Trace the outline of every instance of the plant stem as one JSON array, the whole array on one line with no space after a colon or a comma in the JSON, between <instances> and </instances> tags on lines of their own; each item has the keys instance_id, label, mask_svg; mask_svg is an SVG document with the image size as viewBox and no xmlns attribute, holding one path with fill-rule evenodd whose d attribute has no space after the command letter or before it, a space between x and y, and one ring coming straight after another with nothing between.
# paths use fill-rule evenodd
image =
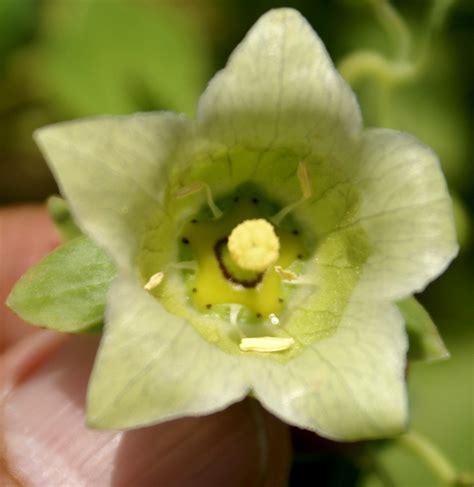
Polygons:
<instances>
[{"instance_id":1,"label":"plant stem","mask_svg":"<svg viewBox=\"0 0 474 487\"><path fill-rule=\"evenodd\" d=\"M451 7L455 4L456 0L434 0L426 22L426 25L423 36L420 41L420 46L416 61L413 63L417 72L421 73L424 72L429 62L433 46L433 41L435 37L441 30L445 22Z\"/></svg>"},{"instance_id":2,"label":"plant stem","mask_svg":"<svg viewBox=\"0 0 474 487\"><path fill-rule=\"evenodd\" d=\"M425 70L429 59L434 37L441 28L446 18L450 7L454 4L456 0L434 0L428 19L425 34L421 41L421 45L415 58L410 60L409 56L411 49L411 38L409 30L403 19L393 6L386 0L369 0L379 20L392 38L397 53L394 59L388 59L376 51L368 50L359 50L349 54L338 64L338 69L344 78L353 86L362 79L372 77L380 83L394 85L400 83L412 81L421 75Z\"/></svg>"},{"instance_id":3,"label":"plant stem","mask_svg":"<svg viewBox=\"0 0 474 487\"><path fill-rule=\"evenodd\" d=\"M395 57L399 59L406 59L410 53L411 45L411 37L410 32L403 18L396 9L392 6L388 0L368 0L378 20L391 38L395 53Z\"/></svg>"},{"instance_id":4,"label":"plant stem","mask_svg":"<svg viewBox=\"0 0 474 487\"><path fill-rule=\"evenodd\" d=\"M452 463L446 457L432 442L415 431L411 431L402 435L396 439L400 445L404 447L415 455L426 464L434 475L445 484L449 486L473 486L473 479L466 475L459 475Z\"/></svg>"}]
</instances>

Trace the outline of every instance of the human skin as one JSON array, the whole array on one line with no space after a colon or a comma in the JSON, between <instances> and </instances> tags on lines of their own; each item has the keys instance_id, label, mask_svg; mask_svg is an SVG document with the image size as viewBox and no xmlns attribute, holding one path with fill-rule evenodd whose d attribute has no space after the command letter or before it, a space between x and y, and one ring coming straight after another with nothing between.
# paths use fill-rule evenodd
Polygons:
<instances>
[{"instance_id":1,"label":"human skin","mask_svg":"<svg viewBox=\"0 0 474 487\"><path fill-rule=\"evenodd\" d=\"M0 336L1 409L0 428L0 485L11 486L123 487L133 485L137 487L165 486L257 486L276 487L286 485L291 453L288 427L267 412L255 400L247 399L221 412L204 417L179 419L159 425L126 432L107 432L88 430L85 425L84 403L88 379L100 338L96 336L68 336L31 327L22 321L2 304L0 308L1 331ZM60 243L59 238L43 206L0 208L0 302L4 303L12 286L25 270Z\"/></svg>"}]
</instances>

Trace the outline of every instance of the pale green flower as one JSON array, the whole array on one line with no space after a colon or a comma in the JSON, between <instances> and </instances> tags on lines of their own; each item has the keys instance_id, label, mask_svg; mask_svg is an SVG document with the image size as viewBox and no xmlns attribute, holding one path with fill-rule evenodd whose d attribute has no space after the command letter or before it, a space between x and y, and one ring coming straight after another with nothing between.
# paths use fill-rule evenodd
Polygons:
<instances>
[{"instance_id":1,"label":"pale green flower","mask_svg":"<svg viewBox=\"0 0 474 487\"><path fill-rule=\"evenodd\" d=\"M196 119L163 112L94 118L46 127L35 134L80 227L115 260L118 274L108 293L104 334L90 381L87 410L88 424L101 428L131 428L182 416L213 413L250 394L284 421L342 441L399 434L407 424L405 372L407 340L403 317L395 303L422 289L445 269L457 251L450 200L436 154L411 136L389 129L363 129L359 107L352 91L336 71L320 39L300 14L290 9L271 10L258 21L232 55L225 69L215 76L200 99ZM280 239L274 240L270 230L254 225L271 253L260 287L237 285L262 279L261 268L244 266L221 241L240 221L254 218L270 221ZM246 257L246 243L239 239L234 247ZM104 267L106 279L115 274L108 266ZM74 302L79 316L82 306Z\"/></svg>"}]
</instances>

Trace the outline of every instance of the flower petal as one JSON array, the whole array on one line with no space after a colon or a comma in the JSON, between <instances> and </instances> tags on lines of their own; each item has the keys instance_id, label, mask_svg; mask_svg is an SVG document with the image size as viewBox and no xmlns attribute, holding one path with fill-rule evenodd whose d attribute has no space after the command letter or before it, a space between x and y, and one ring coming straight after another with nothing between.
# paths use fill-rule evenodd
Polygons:
<instances>
[{"instance_id":1,"label":"flower petal","mask_svg":"<svg viewBox=\"0 0 474 487\"><path fill-rule=\"evenodd\" d=\"M360 206L356 212L355 224L359 225L367 232L370 248L370 255L364 265L357 292L383 299L399 299L423 289L426 284L442 273L458 251L455 232L452 207L445 181L437 157L433 151L409 135L386 129L372 129L366 131L362 140L362 150L354 182L361 196Z\"/></svg>"},{"instance_id":2,"label":"flower petal","mask_svg":"<svg viewBox=\"0 0 474 487\"><path fill-rule=\"evenodd\" d=\"M347 308L336 332L328 338L316 342L292 361L282 364L275 361L255 359L252 368L259 371L252 376L255 393L264 406L285 421L296 426L314 431L329 438L340 440L356 440L388 436L400 433L405 428L407 419L407 406L404 374L406 359L407 342L402 318L395 305L363 302L353 300Z\"/></svg>"},{"instance_id":3,"label":"flower petal","mask_svg":"<svg viewBox=\"0 0 474 487\"><path fill-rule=\"evenodd\" d=\"M85 231L108 250L120 265L129 266L140 238L147 215L161 205L167 179L167 164L175 152L178 142L187 129L188 121L183 117L163 112L113 117L109 116L64 123L46 127L37 131L35 137L68 201L77 221Z\"/></svg>"},{"instance_id":4,"label":"flower petal","mask_svg":"<svg viewBox=\"0 0 474 487\"><path fill-rule=\"evenodd\" d=\"M246 396L248 387L238 366L238 358L224 353L218 348L205 340L183 319L166 311L162 305L141 288L130 278L120 276L113 285L110 292L105 331L94 367L88 393L88 424L98 428L128 428L146 425L186 415L197 415L215 412Z\"/></svg>"},{"instance_id":5,"label":"flower petal","mask_svg":"<svg viewBox=\"0 0 474 487\"><path fill-rule=\"evenodd\" d=\"M226 67L213 78L201 99L198 110L198 120L204 133L210 138L228 146L241 145L254 148L299 147L315 148L316 152L326 154L339 141L347 147L361 128L361 116L354 94L335 69L321 40L303 17L294 9L276 9L262 16L233 53Z\"/></svg>"}]
</instances>

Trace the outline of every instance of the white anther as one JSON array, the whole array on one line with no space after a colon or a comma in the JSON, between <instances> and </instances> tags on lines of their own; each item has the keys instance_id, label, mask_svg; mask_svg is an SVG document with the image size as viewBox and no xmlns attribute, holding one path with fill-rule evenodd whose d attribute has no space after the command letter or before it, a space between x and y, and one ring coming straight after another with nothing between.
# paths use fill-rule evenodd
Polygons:
<instances>
[{"instance_id":1,"label":"white anther","mask_svg":"<svg viewBox=\"0 0 474 487\"><path fill-rule=\"evenodd\" d=\"M276 352L283 351L291 347L294 343L294 339L290 337L254 337L250 338L243 338L241 341L239 346L242 351L265 352Z\"/></svg>"},{"instance_id":2,"label":"white anther","mask_svg":"<svg viewBox=\"0 0 474 487\"><path fill-rule=\"evenodd\" d=\"M293 281L298 279L298 278L297 274L292 271L288 269L284 269L284 268L278 265L274 267L275 271L279 274L282 279L282 280L289 281Z\"/></svg>"},{"instance_id":3,"label":"white anther","mask_svg":"<svg viewBox=\"0 0 474 487\"><path fill-rule=\"evenodd\" d=\"M149 291L157 287L162 281L164 277L164 273L162 272L158 272L153 275L152 275L148 281L144 286L145 290Z\"/></svg>"}]
</instances>

